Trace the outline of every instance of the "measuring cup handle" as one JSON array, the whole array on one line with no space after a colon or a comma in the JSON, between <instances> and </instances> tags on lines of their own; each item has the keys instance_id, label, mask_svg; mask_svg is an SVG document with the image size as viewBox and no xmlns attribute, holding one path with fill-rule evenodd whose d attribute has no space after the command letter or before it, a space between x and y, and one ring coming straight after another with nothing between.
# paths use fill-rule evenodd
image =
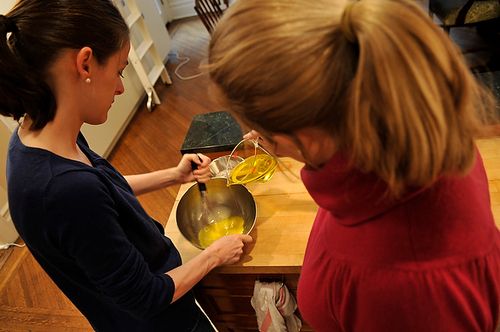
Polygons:
<instances>
[{"instance_id":1,"label":"measuring cup handle","mask_svg":"<svg viewBox=\"0 0 500 332\"><path fill-rule=\"evenodd\" d=\"M204 183L197 182L199 190L202 191L206 191L206 184ZM193 171L197 169L198 167L198 165L193 161L191 161L191 167Z\"/></svg>"}]
</instances>

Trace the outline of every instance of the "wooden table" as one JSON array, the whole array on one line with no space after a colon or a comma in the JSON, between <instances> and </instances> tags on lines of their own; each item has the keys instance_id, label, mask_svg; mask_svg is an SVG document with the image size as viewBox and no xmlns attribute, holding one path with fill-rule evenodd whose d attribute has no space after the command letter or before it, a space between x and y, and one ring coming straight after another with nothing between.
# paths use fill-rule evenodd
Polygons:
<instances>
[{"instance_id":1,"label":"wooden table","mask_svg":"<svg viewBox=\"0 0 500 332\"><path fill-rule=\"evenodd\" d=\"M480 139L476 141L478 147L481 153L488 177L491 202L493 215L497 226L500 230L500 137L488 138Z\"/></svg>"},{"instance_id":2,"label":"wooden table","mask_svg":"<svg viewBox=\"0 0 500 332\"><path fill-rule=\"evenodd\" d=\"M296 292L297 283L309 234L317 209L316 205L306 190L300 179L299 174L302 164L288 158L282 158L279 168L269 182L248 184L247 188L255 198L257 209L256 225L250 234L255 241L247 247L245 255L242 260L234 265L219 267L202 280L195 289L196 295L205 310L220 331L257 331L257 324L254 310L251 306L250 301L256 279L262 280L283 281L294 295ZM184 239L177 226L175 212L180 199L184 193L192 184L184 184L180 189L166 227L166 233L180 251L183 261L188 261L201 251ZM302 331L313 331L305 325Z\"/></svg>"},{"instance_id":3,"label":"wooden table","mask_svg":"<svg viewBox=\"0 0 500 332\"><path fill-rule=\"evenodd\" d=\"M256 318L250 303L255 279L267 279L283 281L295 295L299 273L308 237L317 207L305 189L298 176L302 164L287 158L282 158L283 168L276 173L270 182L262 184L258 183L246 186L255 197L257 208L257 217L256 226L251 233L254 238L254 243L248 247L248 251L242 261L234 265L218 268L208 275L195 289L198 299L220 331L257 331ZM489 179L492 210L498 227L500 228L500 138L489 138L476 141L481 152ZM173 240L185 262L200 252L183 238L177 227L175 217L176 207L180 198L191 185L187 184L181 187L166 227L166 234ZM309 327L305 326L302 331L312 331Z\"/></svg>"}]
</instances>

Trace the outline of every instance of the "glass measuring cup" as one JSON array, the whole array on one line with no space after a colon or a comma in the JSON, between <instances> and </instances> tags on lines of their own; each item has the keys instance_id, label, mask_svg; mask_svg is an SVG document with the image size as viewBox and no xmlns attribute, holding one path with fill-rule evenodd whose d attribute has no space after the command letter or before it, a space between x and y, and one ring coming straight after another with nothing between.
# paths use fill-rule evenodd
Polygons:
<instances>
[{"instance_id":1,"label":"glass measuring cup","mask_svg":"<svg viewBox=\"0 0 500 332\"><path fill-rule=\"evenodd\" d=\"M242 139L235 147L229 156L229 161L233 161L238 160L235 166L230 169L227 169L227 182L228 186L234 184L246 184L252 182L265 182L269 181L275 172L279 161L272 155L254 139Z\"/></svg>"}]
</instances>

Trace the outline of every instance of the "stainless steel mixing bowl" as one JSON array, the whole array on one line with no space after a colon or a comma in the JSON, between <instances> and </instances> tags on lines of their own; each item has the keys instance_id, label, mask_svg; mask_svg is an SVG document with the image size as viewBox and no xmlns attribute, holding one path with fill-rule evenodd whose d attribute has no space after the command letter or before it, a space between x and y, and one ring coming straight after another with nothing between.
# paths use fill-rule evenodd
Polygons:
<instances>
[{"instance_id":1,"label":"stainless steel mixing bowl","mask_svg":"<svg viewBox=\"0 0 500 332\"><path fill-rule=\"evenodd\" d=\"M228 178L228 171L232 170L237 165L244 160L243 158L238 156L234 156L230 159L230 155L225 155L212 160L209 166L210 171L213 177L217 177Z\"/></svg>"},{"instance_id":2,"label":"stainless steel mixing bowl","mask_svg":"<svg viewBox=\"0 0 500 332\"><path fill-rule=\"evenodd\" d=\"M228 187L226 179L222 178L211 178L206 184L206 197L208 204L208 210L212 213L223 211L226 216L239 216L243 218L244 222L243 233L248 234L253 229L256 219L256 206L254 198L244 185L233 185ZM176 212L176 219L178 227L182 235L191 243L200 249L204 249L200 244L198 237L200 230L207 226L200 219L203 212L202 206L201 195L197 184L193 184L183 195L180 200Z\"/></svg>"}]
</instances>

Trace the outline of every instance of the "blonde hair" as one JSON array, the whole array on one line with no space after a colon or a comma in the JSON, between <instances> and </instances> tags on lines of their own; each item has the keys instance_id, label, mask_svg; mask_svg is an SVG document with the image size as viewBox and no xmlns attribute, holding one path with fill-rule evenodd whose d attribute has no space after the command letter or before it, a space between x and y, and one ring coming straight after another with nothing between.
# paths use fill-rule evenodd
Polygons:
<instances>
[{"instance_id":1,"label":"blonde hair","mask_svg":"<svg viewBox=\"0 0 500 332\"><path fill-rule=\"evenodd\" d=\"M458 49L444 32L432 22L414 1L364 0L353 2L337 0L238 0L226 13L214 32L210 45L209 65L211 78L222 92L231 110L246 122L269 132L290 134L299 129L311 126L323 128L332 136L340 151L346 152L354 166L365 172L373 172L386 181L391 192L397 196L409 186L427 186L444 174L465 174L475 162L474 136L481 128L486 118L487 111L494 108L494 100L476 81L467 67Z\"/></svg>"}]
</instances>

